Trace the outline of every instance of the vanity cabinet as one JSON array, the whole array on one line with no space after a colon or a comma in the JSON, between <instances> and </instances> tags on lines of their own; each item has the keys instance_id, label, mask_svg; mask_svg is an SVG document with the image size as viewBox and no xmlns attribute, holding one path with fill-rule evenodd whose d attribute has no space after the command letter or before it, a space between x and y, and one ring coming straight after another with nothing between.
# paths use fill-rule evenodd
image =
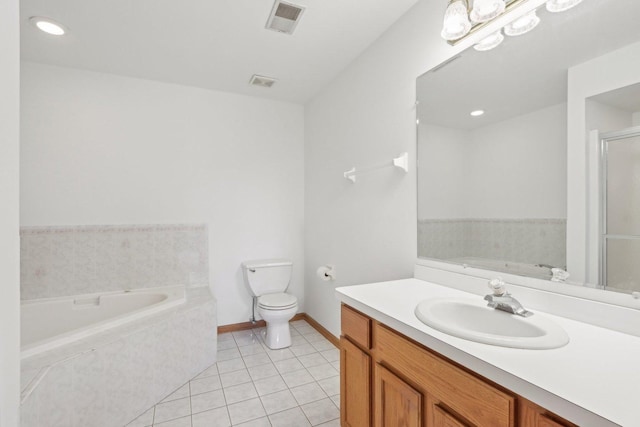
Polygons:
<instances>
[{"instance_id":1,"label":"vanity cabinet","mask_svg":"<svg viewBox=\"0 0 640 427\"><path fill-rule=\"evenodd\" d=\"M370 354L371 348L371 329L372 321L366 316L348 307L343 305L341 321L342 325L340 370L341 374L341 426L346 427L359 427L371 425L371 395L372 359Z\"/></svg>"},{"instance_id":2,"label":"vanity cabinet","mask_svg":"<svg viewBox=\"0 0 640 427\"><path fill-rule=\"evenodd\" d=\"M341 365L341 426L411 427L576 427L571 424L509 391L502 388L459 366L393 330L346 305L342 305Z\"/></svg>"}]
</instances>

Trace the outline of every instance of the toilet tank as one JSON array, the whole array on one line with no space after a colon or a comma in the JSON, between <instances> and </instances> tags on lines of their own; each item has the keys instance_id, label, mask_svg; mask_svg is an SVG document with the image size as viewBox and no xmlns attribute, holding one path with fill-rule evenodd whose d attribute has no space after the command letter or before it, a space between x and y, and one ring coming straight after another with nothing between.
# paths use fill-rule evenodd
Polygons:
<instances>
[{"instance_id":1,"label":"toilet tank","mask_svg":"<svg viewBox=\"0 0 640 427\"><path fill-rule=\"evenodd\" d=\"M285 259L266 259L258 260L246 261L242 263L244 279L255 296L260 296L264 294L284 292L287 288L290 282L293 264L291 260Z\"/></svg>"}]
</instances>

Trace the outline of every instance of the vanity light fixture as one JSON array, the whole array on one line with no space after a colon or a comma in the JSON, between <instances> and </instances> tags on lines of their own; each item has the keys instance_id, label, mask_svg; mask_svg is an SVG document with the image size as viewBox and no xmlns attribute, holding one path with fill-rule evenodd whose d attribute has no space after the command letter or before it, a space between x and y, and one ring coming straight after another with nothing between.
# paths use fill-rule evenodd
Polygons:
<instances>
[{"instance_id":1,"label":"vanity light fixture","mask_svg":"<svg viewBox=\"0 0 640 427\"><path fill-rule=\"evenodd\" d=\"M498 16L504 12L506 7L505 0L473 0L473 6L469 14L471 21L475 23L479 23L486 22Z\"/></svg>"},{"instance_id":2,"label":"vanity light fixture","mask_svg":"<svg viewBox=\"0 0 640 427\"><path fill-rule=\"evenodd\" d=\"M471 29L471 23L468 14L468 5L467 0L450 0L444 16L443 28L441 34L442 38L449 41L457 40L468 34Z\"/></svg>"},{"instance_id":3,"label":"vanity light fixture","mask_svg":"<svg viewBox=\"0 0 640 427\"><path fill-rule=\"evenodd\" d=\"M41 17L37 16L33 16L29 18L29 22L37 28L42 31L48 34L58 36L66 34L66 28L61 24L49 18Z\"/></svg>"},{"instance_id":4,"label":"vanity light fixture","mask_svg":"<svg viewBox=\"0 0 640 427\"><path fill-rule=\"evenodd\" d=\"M459 43L468 36L483 28L495 19L506 13L514 10L528 0L449 0L445 13L441 36L452 45ZM503 28L504 34L510 36L522 35L534 29L541 21L534 10L516 18L509 24ZM499 31L486 37L474 46L477 51L484 51L492 49L499 45L504 39L503 32ZM562 12L579 4L584 0L547 0L546 5L547 10L551 12Z\"/></svg>"},{"instance_id":5,"label":"vanity light fixture","mask_svg":"<svg viewBox=\"0 0 640 427\"><path fill-rule=\"evenodd\" d=\"M478 43L474 45L474 49L478 51L487 51L492 49L496 47L501 44L504 40L504 35L502 34L502 30L498 30L498 31L490 35L483 39Z\"/></svg>"},{"instance_id":6,"label":"vanity light fixture","mask_svg":"<svg viewBox=\"0 0 640 427\"><path fill-rule=\"evenodd\" d=\"M535 28L539 23L540 19L537 15L535 10L534 10L516 19L506 26L504 28L504 33L509 36L518 36L527 33Z\"/></svg>"},{"instance_id":7,"label":"vanity light fixture","mask_svg":"<svg viewBox=\"0 0 640 427\"><path fill-rule=\"evenodd\" d=\"M470 115L474 117L478 117L483 115L485 113L484 110L475 110L471 112Z\"/></svg>"},{"instance_id":8,"label":"vanity light fixture","mask_svg":"<svg viewBox=\"0 0 640 427\"><path fill-rule=\"evenodd\" d=\"M550 12L562 12L567 10L577 5L584 0L549 0L546 4L546 9Z\"/></svg>"}]
</instances>

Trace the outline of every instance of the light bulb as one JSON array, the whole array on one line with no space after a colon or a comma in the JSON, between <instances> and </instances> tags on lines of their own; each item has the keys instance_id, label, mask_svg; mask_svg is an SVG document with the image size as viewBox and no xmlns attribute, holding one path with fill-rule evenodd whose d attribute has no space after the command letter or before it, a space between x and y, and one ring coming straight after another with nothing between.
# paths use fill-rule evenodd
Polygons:
<instances>
[{"instance_id":1,"label":"light bulb","mask_svg":"<svg viewBox=\"0 0 640 427\"><path fill-rule=\"evenodd\" d=\"M473 111L469 114L473 117L477 117L481 116L485 113L484 110L476 110L474 111Z\"/></svg>"},{"instance_id":2,"label":"light bulb","mask_svg":"<svg viewBox=\"0 0 640 427\"><path fill-rule=\"evenodd\" d=\"M449 4L445 13L443 28L441 34L442 38L449 41L458 39L466 35L471 30L471 24L468 18L467 11L466 0L454 0Z\"/></svg>"},{"instance_id":3,"label":"light bulb","mask_svg":"<svg viewBox=\"0 0 640 427\"><path fill-rule=\"evenodd\" d=\"M504 12L505 8L505 0L474 0L472 9L470 13L470 20L476 23L480 23L488 21L496 17Z\"/></svg>"},{"instance_id":4,"label":"light bulb","mask_svg":"<svg viewBox=\"0 0 640 427\"><path fill-rule=\"evenodd\" d=\"M581 0L549 0L546 4L546 9L550 12L562 12L567 10L577 5L583 1Z\"/></svg>"},{"instance_id":5,"label":"light bulb","mask_svg":"<svg viewBox=\"0 0 640 427\"><path fill-rule=\"evenodd\" d=\"M492 49L496 47L502 43L504 39L504 37L500 29L498 31L488 36L483 39L478 43L474 45L474 49L478 51L487 51Z\"/></svg>"},{"instance_id":6,"label":"light bulb","mask_svg":"<svg viewBox=\"0 0 640 427\"><path fill-rule=\"evenodd\" d=\"M62 35L66 33L64 26L48 18L34 16L29 19L30 23L40 30L48 34L57 36Z\"/></svg>"},{"instance_id":7,"label":"light bulb","mask_svg":"<svg viewBox=\"0 0 640 427\"><path fill-rule=\"evenodd\" d=\"M518 18L506 26L504 28L504 33L509 36L517 36L522 35L534 29L539 23L540 19L537 15L535 10L534 10Z\"/></svg>"}]
</instances>

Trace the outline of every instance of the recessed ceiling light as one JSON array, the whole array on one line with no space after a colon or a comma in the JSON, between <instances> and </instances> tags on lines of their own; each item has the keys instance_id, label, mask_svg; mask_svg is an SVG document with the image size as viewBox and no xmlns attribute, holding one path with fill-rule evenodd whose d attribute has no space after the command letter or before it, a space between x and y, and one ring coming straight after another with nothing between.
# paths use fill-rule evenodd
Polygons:
<instances>
[{"instance_id":1,"label":"recessed ceiling light","mask_svg":"<svg viewBox=\"0 0 640 427\"><path fill-rule=\"evenodd\" d=\"M471 116L476 117L482 116L485 113L484 110L475 110L470 113Z\"/></svg>"},{"instance_id":2,"label":"recessed ceiling light","mask_svg":"<svg viewBox=\"0 0 640 427\"><path fill-rule=\"evenodd\" d=\"M51 19L37 16L32 16L34 17L29 18L30 23L42 31L51 35L57 35L55 36L64 35L66 32L65 27Z\"/></svg>"}]
</instances>

